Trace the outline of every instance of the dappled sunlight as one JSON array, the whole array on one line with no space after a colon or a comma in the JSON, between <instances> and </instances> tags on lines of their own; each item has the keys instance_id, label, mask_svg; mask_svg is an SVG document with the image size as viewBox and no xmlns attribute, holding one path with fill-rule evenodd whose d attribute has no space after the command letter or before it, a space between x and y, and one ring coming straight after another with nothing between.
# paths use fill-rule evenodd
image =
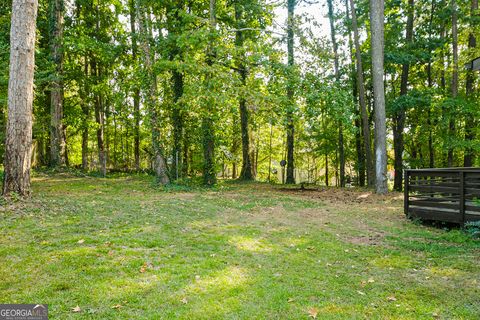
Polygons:
<instances>
[{"instance_id":1,"label":"dappled sunlight","mask_svg":"<svg viewBox=\"0 0 480 320\"><path fill-rule=\"evenodd\" d=\"M434 276L445 277L452 277L461 276L465 274L466 273L458 269L446 267L443 268L439 267L431 267L426 269L426 271L430 274Z\"/></svg>"},{"instance_id":2,"label":"dappled sunlight","mask_svg":"<svg viewBox=\"0 0 480 320\"><path fill-rule=\"evenodd\" d=\"M252 252L259 252L257 253L265 252L269 252L273 251L273 246L269 244L266 244L263 239L259 239L242 236L234 236L230 238L229 243L233 245L237 248L241 250Z\"/></svg>"},{"instance_id":3,"label":"dappled sunlight","mask_svg":"<svg viewBox=\"0 0 480 320\"><path fill-rule=\"evenodd\" d=\"M211 276L207 276L204 278L197 276L193 283L187 286L188 287L184 290L188 293L193 294L199 294L209 292L218 292L231 290L242 286L246 284L249 279L249 275L246 269L236 266L232 266L224 269L218 272Z\"/></svg>"}]
</instances>

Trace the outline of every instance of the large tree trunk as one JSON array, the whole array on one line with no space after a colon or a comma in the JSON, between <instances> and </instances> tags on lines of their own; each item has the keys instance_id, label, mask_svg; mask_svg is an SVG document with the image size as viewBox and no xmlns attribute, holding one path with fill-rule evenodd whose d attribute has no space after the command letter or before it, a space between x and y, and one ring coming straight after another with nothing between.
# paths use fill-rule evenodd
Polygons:
<instances>
[{"instance_id":1,"label":"large tree trunk","mask_svg":"<svg viewBox=\"0 0 480 320\"><path fill-rule=\"evenodd\" d=\"M394 149L394 167L395 171L394 184L394 189L398 191L402 191L403 175L403 163L404 141L404 133L406 114L406 110L402 108L396 112L393 117L393 127ZM408 14L407 19L405 44L408 46L412 43L413 39L414 9L414 0L408 0ZM403 63L402 68L401 83L400 96L404 96L408 93L409 63Z\"/></svg>"},{"instance_id":2,"label":"large tree trunk","mask_svg":"<svg viewBox=\"0 0 480 320\"><path fill-rule=\"evenodd\" d=\"M288 0L287 36L288 58L288 65L290 70L290 74L287 85L287 96L289 104L287 108L287 167L286 184L295 184L295 178L294 173L295 169L294 160L294 141L295 131L294 120L295 98L293 79L294 55L294 30L295 8L296 0Z\"/></svg>"},{"instance_id":3,"label":"large tree trunk","mask_svg":"<svg viewBox=\"0 0 480 320\"><path fill-rule=\"evenodd\" d=\"M453 66L452 76L451 93L454 100L458 97L458 83L459 79L458 70L458 37L457 22L458 18L457 5L456 0L451 0L452 18L452 44ZM449 117L449 135L451 139L455 134L455 127L454 110L450 110ZM454 147L450 144L447 155L447 167L453 167L454 163ZM456 107L456 102L454 104Z\"/></svg>"},{"instance_id":4,"label":"large tree trunk","mask_svg":"<svg viewBox=\"0 0 480 320\"><path fill-rule=\"evenodd\" d=\"M352 15L352 26L354 33L357 79L357 86L362 124L365 155L366 160L367 182L369 186L374 186L375 180L375 172L373 164L371 145L371 139L369 119L367 108L363 71L363 67L360 44L357 19L355 8L354 0L350 0L351 11Z\"/></svg>"},{"instance_id":5,"label":"large tree trunk","mask_svg":"<svg viewBox=\"0 0 480 320\"><path fill-rule=\"evenodd\" d=\"M215 134L212 117L215 110L215 100L210 96L207 100L207 105L203 113L202 118L203 144L204 163L203 172L203 181L205 185L210 186L216 184L215 157ZM213 66L215 58L214 38L213 37L217 25L216 18L216 0L210 0L209 7L210 15L209 19L210 27L210 37L209 50L207 59L207 63L209 66ZM213 76L210 71L206 76L206 84L207 90L214 91L213 85Z\"/></svg>"},{"instance_id":6,"label":"large tree trunk","mask_svg":"<svg viewBox=\"0 0 480 320\"><path fill-rule=\"evenodd\" d=\"M140 88L136 84L133 90L134 119L134 149L135 167L136 171L140 169ZM130 16L131 31L132 45L132 57L135 63L137 62L138 50L137 40L136 23L135 0L130 0L129 4Z\"/></svg>"},{"instance_id":7,"label":"large tree trunk","mask_svg":"<svg viewBox=\"0 0 480 320\"><path fill-rule=\"evenodd\" d=\"M63 21L64 5L63 0L49 0L49 4L50 24L49 28L50 34L50 47L52 60L55 65L55 71L51 85L51 109L50 113L51 117L50 136L50 165L54 167L66 165L65 152L66 145L65 132L63 122L63 71Z\"/></svg>"},{"instance_id":8,"label":"large tree trunk","mask_svg":"<svg viewBox=\"0 0 480 320\"><path fill-rule=\"evenodd\" d=\"M376 192L379 194L384 194L388 192L387 177L386 123L385 101L384 80L384 4L383 0L370 0L371 30L372 66L372 76L375 111L375 129L376 171Z\"/></svg>"},{"instance_id":9,"label":"large tree trunk","mask_svg":"<svg viewBox=\"0 0 480 320\"><path fill-rule=\"evenodd\" d=\"M33 98L33 88L35 61L35 47L36 23L38 4L38 0L14 0L12 4L12 11L10 37L10 63L8 93L8 114L6 134L3 191L4 196L14 192L22 196L27 196L31 193L30 186L31 154L32 146L32 120Z\"/></svg>"},{"instance_id":10,"label":"large tree trunk","mask_svg":"<svg viewBox=\"0 0 480 320\"><path fill-rule=\"evenodd\" d=\"M163 151L161 145L161 129L162 125L156 104L157 102L157 79L153 70L154 58L151 52L149 38L150 40L149 24L151 23L149 15L145 13L143 6L138 0L136 3L136 10L141 40L141 48L143 52L143 60L145 72L147 73L147 86L148 90L145 101L150 115L152 139L153 159L154 171L155 171L157 183L164 185L168 184L170 180L168 176L168 171L166 162L163 155Z\"/></svg>"},{"instance_id":11,"label":"large tree trunk","mask_svg":"<svg viewBox=\"0 0 480 320\"><path fill-rule=\"evenodd\" d=\"M337 85L339 85L340 81L339 61L338 52L338 47L336 39L336 33L334 17L333 6L333 0L327 0L328 8L328 15L330 23L331 37L334 53L334 67L335 77ZM343 123L339 118L338 123L338 146L340 174L340 186L345 188L345 155L344 144Z\"/></svg>"},{"instance_id":12,"label":"large tree trunk","mask_svg":"<svg viewBox=\"0 0 480 320\"><path fill-rule=\"evenodd\" d=\"M464 167L472 167L475 161L475 156L473 148L468 144L472 143L475 139L475 118L474 114L467 113L467 117L465 125L465 138L467 145L464 157ZM472 100L474 93L474 87L475 77L472 70L467 71L466 84L466 91L467 99ZM478 0L471 0L471 16L472 20L475 16L478 16ZM473 51L476 47L476 39L475 35L472 30L469 35L469 40L468 45L469 49ZM470 24L471 30L475 29L474 28L474 24L472 23Z\"/></svg>"}]
</instances>

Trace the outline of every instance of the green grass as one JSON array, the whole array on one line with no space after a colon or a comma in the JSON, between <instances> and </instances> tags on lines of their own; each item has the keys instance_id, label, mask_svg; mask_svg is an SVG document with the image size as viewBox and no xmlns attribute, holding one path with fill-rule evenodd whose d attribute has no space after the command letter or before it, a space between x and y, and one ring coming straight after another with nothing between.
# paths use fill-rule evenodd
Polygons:
<instances>
[{"instance_id":1,"label":"green grass","mask_svg":"<svg viewBox=\"0 0 480 320\"><path fill-rule=\"evenodd\" d=\"M204 189L192 186L155 187L148 176L121 176L106 178L37 175L33 183L34 195L30 201L2 202L0 212L0 303L48 303L51 319L308 319L310 313L318 313L318 319L478 319L480 315L480 243L459 230L446 231L413 223L403 218L400 200L394 195L387 197L370 197L364 201L356 201L357 192L326 191L302 193L265 184L223 183L214 189ZM78 305L82 312L72 311Z\"/></svg>"}]
</instances>

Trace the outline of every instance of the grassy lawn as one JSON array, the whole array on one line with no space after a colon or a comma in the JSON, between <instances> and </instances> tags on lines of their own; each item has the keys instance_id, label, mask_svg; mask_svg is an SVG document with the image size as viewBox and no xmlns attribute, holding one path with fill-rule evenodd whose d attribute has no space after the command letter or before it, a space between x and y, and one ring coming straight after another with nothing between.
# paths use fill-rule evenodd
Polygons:
<instances>
[{"instance_id":1,"label":"grassy lawn","mask_svg":"<svg viewBox=\"0 0 480 320\"><path fill-rule=\"evenodd\" d=\"M328 190L315 192L304 192L261 184L225 183L214 190L170 188L162 190L153 186L149 177L119 177L106 179L38 175L34 180L34 197L26 202L3 202L0 209L0 303L47 303L53 319L307 319L315 316L319 319L480 319L480 243L457 230L448 231L413 223L404 218L400 194L379 197L359 191Z\"/></svg>"}]
</instances>

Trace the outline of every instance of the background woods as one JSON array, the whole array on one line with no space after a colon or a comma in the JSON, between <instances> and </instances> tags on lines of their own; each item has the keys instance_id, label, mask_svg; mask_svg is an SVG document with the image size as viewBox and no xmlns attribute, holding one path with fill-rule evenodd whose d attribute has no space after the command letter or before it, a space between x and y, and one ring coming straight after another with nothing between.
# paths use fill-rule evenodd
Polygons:
<instances>
[{"instance_id":1,"label":"background woods","mask_svg":"<svg viewBox=\"0 0 480 320\"><path fill-rule=\"evenodd\" d=\"M36 30L33 118L22 117L33 129L32 166L37 167L76 167L106 175L111 171L141 170L155 173L158 183L198 177L207 185L213 185L218 177L293 183L307 182L343 186L348 184L377 186L379 192L385 192L387 177L394 182L394 188L401 191L403 168L413 168L479 165L478 120L480 116L478 72L466 70L465 65L480 54L477 44L480 22L478 1L408 0L382 2L327 0L320 17L302 13L313 4L304 1L228 0L205 1L93 0L39 0L37 21L31 27ZM14 141L7 128L7 119L13 119L14 110L23 108L8 99L9 64L17 63L10 56L10 27L15 21L15 5L23 1L7 1L0 5L0 136L0 158L5 164L5 182L17 174L11 171ZM3 191L22 191L22 187L6 186ZM385 21L384 36L378 32ZM17 145L30 145L28 140ZM286 160L285 169L279 164Z\"/></svg>"}]
</instances>

